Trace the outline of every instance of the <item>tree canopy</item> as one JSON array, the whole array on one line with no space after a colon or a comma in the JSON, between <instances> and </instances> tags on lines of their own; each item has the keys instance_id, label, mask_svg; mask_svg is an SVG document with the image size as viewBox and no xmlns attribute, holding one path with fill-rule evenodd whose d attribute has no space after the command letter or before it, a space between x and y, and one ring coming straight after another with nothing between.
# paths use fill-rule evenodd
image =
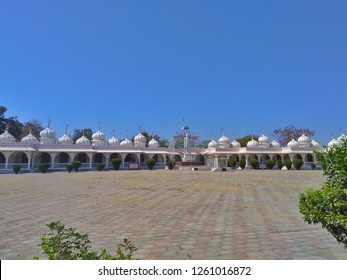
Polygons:
<instances>
[{"instance_id":1,"label":"tree canopy","mask_svg":"<svg viewBox=\"0 0 347 280\"><path fill-rule=\"evenodd\" d=\"M254 140L258 140L258 136L254 135L247 135L241 138L237 138L236 141L238 141L241 145L241 147L246 147L248 142L253 138Z\"/></svg>"},{"instance_id":2,"label":"tree canopy","mask_svg":"<svg viewBox=\"0 0 347 280\"><path fill-rule=\"evenodd\" d=\"M286 127L282 129L283 128L278 128L273 131L273 134L275 138L281 146L286 146L288 142L292 140L292 138L298 139L303 133L307 136L309 137L313 137L314 136L316 132L307 128L297 128L293 125L290 125Z\"/></svg>"}]
</instances>

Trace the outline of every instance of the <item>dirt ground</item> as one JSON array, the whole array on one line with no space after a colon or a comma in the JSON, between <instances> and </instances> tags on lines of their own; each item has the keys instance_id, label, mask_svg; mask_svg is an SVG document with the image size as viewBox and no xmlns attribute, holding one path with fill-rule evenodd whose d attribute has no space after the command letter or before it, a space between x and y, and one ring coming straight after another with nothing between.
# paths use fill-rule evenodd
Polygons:
<instances>
[{"instance_id":1,"label":"dirt ground","mask_svg":"<svg viewBox=\"0 0 347 280\"><path fill-rule=\"evenodd\" d=\"M140 259L347 259L347 251L340 245L323 229L318 225L313 226L305 224L298 210L298 194L309 188L318 188L323 180L322 171L271 171L239 170L231 172L148 170L140 171L95 171L74 173L58 172L43 174L38 173L18 174L0 174L0 259L31 259L36 255L40 256L39 238L40 234L47 232L46 224L60 219L69 227L76 227L78 231L89 233L95 249L107 248L113 253L116 245L124 238L130 239L138 249L136 257Z\"/></svg>"}]
</instances>

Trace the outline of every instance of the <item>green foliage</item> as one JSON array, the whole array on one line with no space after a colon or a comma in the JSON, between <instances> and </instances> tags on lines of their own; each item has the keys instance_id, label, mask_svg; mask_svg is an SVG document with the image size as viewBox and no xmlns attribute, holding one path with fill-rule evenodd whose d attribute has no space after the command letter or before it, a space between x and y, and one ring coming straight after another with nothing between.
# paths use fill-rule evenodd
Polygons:
<instances>
[{"instance_id":1,"label":"green foliage","mask_svg":"<svg viewBox=\"0 0 347 280\"><path fill-rule=\"evenodd\" d=\"M241 138L236 139L236 141L238 141L241 145L241 147L246 147L248 142L253 138L254 140L258 140L258 136L251 135L247 135Z\"/></svg>"},{"instance_id":2,"label":"green foliage","mask_svg":"<svg viewBox=\"0 0 347 280\"><path fill-rule=\"evenodd\" d=\"M239 166L242 168L240 169L244 169L246 165L246 161L243 159L241 159L239 163Z\"/></svg>"},{"instance_id":3,"label":"green foliage","mask_svg":"<svg viewBox=\"0 0 347 280\"><path fill-rule=\"evenodd\" d=\"M271 170L275 165L275 161L270 159L267 159L265 163L267 168Z\"/></svg>"},{"instance_id":4,"label":"green foliage","mask_svg":"<svg viewBox=\"0 0 347 280\"><path fill-rule=\"evenodd\" d=\"M311 163L310 165L313 171L316 167L316 164L315 163Z\"/></svg>"},{"instance_id":5,"label":"green foliage","mask_svg":"<svg viewBox=\"0 0 347 280\"><path fill-rule=\"evenodd\" d=\"M167 162L167 165L170 170L172 170L174 168L175 164L175 162L174 162L171 160Z\"/></svg>"},{"instance_id":6,"label":"green foliage","mask_svg":"<svg viewBox=\"0 0 347 280\"><path fill-rule=\"evenodd\" d=\"M102 249L100 254L92 250L91 243L88 234L78 233L75 228L65 228L65 226L60 220L46 225L50 231L49 233L40 235L41 243L40 245L43 251L42 253L50 260L132 260L134 252L138 249L128 240L124 238L123 244L118 244L117 248L116 255L112 256L106 249ZM37 256L35 259L39 259Z\"/></svg>"},{"instance_id":7,"label":"green foliage","mask_svg":"<svg viewBox=\"0 0 347 280\"><path fill-rule=\"evenodd\" d=\"M21 132L20 138L22 138L29 134L30 130L35 137L39 139L40 137L40 133L43 129L43 128L40 121L38 120L33 119L28 122L24 123L24 125L22 129L22 134Z\"/></svg>"},{"instance_id":8,"label":"green foliage","mask_svg":"<svg viewBox=\"0 0 347 280\"><path fill-rule=\"evenodd\" d=\"M343 243L347 249L347 139L341 145L341 147L335 147L325 152L315 152L317 159L322 165L323 173L326 179L321 189L315 190L311 189L299 195L299 207L300 211L303 216L305 221L310 224L314 224L321 223L322 227L327 229L335 238L339 242Z\"/></svg>"},{"instance_id":9,"label":"green foliage","mask_svg":"<svg viewBox=\"0 0 347 280\"><path fill-rule=\"evenodd\" d=\"M98 171L102 171L105 167L105 164L103 163L98 163L96 166Z\"/></svg>"},{"instance_id":10,"label":"green foliage","mask_svg":"<svg viewBox=\"0 0 347 280\"><path fill-rule=\"evenodd\" d=\"M120 166L121 166L122 160L121 158L113 158L111 161L111 163L113 167L114 170L119 170Z\"/></svg>"},{"instance_id":11,"label":"green foliage","mask_svg":"<svg viewBox=\"0 0 347 280\"><path fill-rule=\"evenodd\" d=\"M1 134L5 131L6 127L6 125L9 125L10 126L9 131L9 133L15 137L18 141L20 138L20 136L22 132L23 124L18 121L17 116L5 117L5 113L7 112L7 108L5 106L1 106L0 104L0 134Z\"/></svg>"},{"instance_id":12,"label":"green foliage","mask_svg":"<svg viewBox=\"0 0 347 280\"><path fill-rule=\"evenodd\" d=\"M48 163L39 163L38 166L39 171L43 173L46 173L50 166L50 164Z\"/></svg>"},{"instance_id":13,"label":"green foliage","mask_svg":"<svg viewBox=\"0 0 347 280\"><path fill-rule=\"evenodd\" d=\"M236 168L237 162L235 158L230 158L228 161L228 166L234 169Z\"/></svg>"},{"instance_id":14,"label":"green foliage","mask_svg":"<svg viewBox=\"0 0 347 280\"><path fill-rule=\"evenodd\" d=\"M291 159L286 159L284 162L284 167L285 165L287 169L290 170L292 166L292 163Z\"/></svg>"},{"instance_id":15,"label":"green foliage","mask_svg":"<svg viewBox=\"0 0 347 280\"><path fill-rule=\"evenodd\" d=\"M153 159L151 158L146 160L146 164L149 170L152 170L156 163L157 162Z\"/></svg>"},{"instance_id":16,"label":"green foliage","mask_svg":"<svg viewBox=\"0 0 347 280\"><path fill-rule=\"evenodd\" d=\"M282 161L280 160L277 161L277 166L280 171L283 167L284 166Z\"/></svg>"},{"instance_id":17,"label":"green foliage","mask_svg":"<svg viewBox=\"0 0 347 280\"><path fill-rule=\"evenodd\" d=\"M301 159L294 159L293 162L293 164L296 169L296 170L300 170L300 168L301 168L303 164L303 160Z\"/></svg>"},{"instance_id":18,"label":"green foliage","mask_svg":"<svg viewBox=\"0 0 347 280\"><path fill-rule=\"evenodd\" d=\"M82 164L81 161L73 161L72 163L71 161L71 165L73 169L74 170L76 171L74 172L78 172L78 171Z\"/></svg>"},{"instance_id":19,"label":"green foliage","mask_svg":"<svg viewBox=\"0 0 347 280\"><path fill-rule=\"evenodd\" d=\"M70 172L74 169L73 168L72 164L68 164L70 165L66 165L66 168L69 173L72 173Z\"/></svg>"},{"instance_id":20,"label":"green foliage","mask_svg":"<svg viewBox=\"0 0 347 280\"><path fill-rule=\"evenodd\" d=\"M251 159L250 160L250 165L254 168L252 169L257 169L259 167L259 163L257 159L253 158Z\"/></svg>"},{"instance_id":21,"label":"green foliage","mask_svg":"<svg viewBox=\"0 0 347 280\"><path fill-rule=\"evenodd\" d=\"M14 173L17 174L20 172L21 168L21 166L16 164L12 166Z\"/></svg>"}]
</instances>

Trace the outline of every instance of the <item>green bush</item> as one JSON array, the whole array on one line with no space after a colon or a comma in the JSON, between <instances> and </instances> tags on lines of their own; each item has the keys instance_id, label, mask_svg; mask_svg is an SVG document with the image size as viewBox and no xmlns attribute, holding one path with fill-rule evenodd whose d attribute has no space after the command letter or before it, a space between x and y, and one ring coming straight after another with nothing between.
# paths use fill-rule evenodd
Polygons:
<instances>
[{"instance_id":1,"label":"green bush","mask_svg":"<svg viewBox=\"0 0 347 280\"><path fill-rule=\"evenodd\" d=\"M251 160L250 158L250 165L254 168L252 169L257 169L259 167L259 163L257 159L252 158Z\"/></svg>"},{"instance_id":2,"label":"green bush","mask_svg":"<svg viewBox=\"0 0 347 280\"><path fill-rule=\"evenodd\" d=\"M243 159L241 159L239 163L239 166L242 168L240 169L244 169L246 165L246 161Z\"/></svg>"},{"instance_id":3,"label":"green bush","mask_svg":"<svg viewBox=\"0 0 347 280\"><path fill-rule=\"evenodd\" d=\"M283 167L284 166L282 161L280 160L277 161L277 166L280 171Z\"/></svg>"},{"instance_id":4,"label":"green bush","mask_svg":"<svg viewBox=\"0 0 347 280\"><path fill-rule=\"evenodd\" d=\"M50 164L48 163L40 163L38 166L39 171L43 173L46 173L50 166Z\"/></svg>"},{"instance_id":5,"label":"green bush","mask_svg":"<svg viewBox=\"0 0 347 280\"><path fill-rule=\"evenodd\" d=\"M303 164L303 160L301 159L294 159L293 162L294 167L295 165L296 170L300 170L300 168L301 168Z\"/></svg>"},{"instance_id":6,"label":"green bush","mask_svg":"<svg viewBox=\"0 0 347 280\"><path fill-rule=\"evenodd\" d=\"M72 168L73 166L73 170L75 170L75 172L78 172L79 169L82 164L81 161L74 161L72 162L71 163Z\"/></svg>"},{"instance_id":7,"label":"green bush","mask_svg":"<svg viewBox=\"0 0 347 280\"><path fill-rule=\"evenodd\" d=\"M171 170L174 168L175 164L176 163L171 160L170 159L167 163L168 168Z\"/></svg>"},{"instance_id":8,"label":"green bush","mask_svg":"<svg viewBox=\"0 0 347 280\"><path fill-rule=\"evenodd\" d=\"M234 158L230 158L228 161L228 166L234 169L236 168L237 162Z\"/></svg>"},{"instance_id":9,"label":"green bush","mask_svg":"<svg viewBox=\"0 0 347 280\"><path fill-rule=\"evenodd\" d=\"M275 165L275 161L270 159L269 159L264 163L266 163L266 167L271 170Z\"/></svg>"},{"instance_id":10,"label":"green bush","mask_svg":"<svg viewBox=\"0 0 347 280\"><path fill-rule=\"evenodd\" d=\"M156 163L157 162L153 159L151 158L146 160L146 164L149 170L152 170Z\"/></svg>"},{"instance_id":11,"label":"green bush","mask_svg":"<svg viewBox=\"0 0 347 280\"><path fill-rule=\"evenodd\" d=\"M318 161L322 164L323 174L326 180L323 183L321 189L310 189L305 192L300 194L299 199L299 209L305 220L308 224L316 224L320 223L328 232L332 234L337 241L344 244L347 249L347 140L342 142L340 147L335 146L334 148L321 152L315 152Z\"/></svg>"},{"instance_id":12,"label":"green bush","mask_svg":"<svg viewBox=\"0 0 347 280\"><path fill-rule=\"evenodd\" d=\"M102 171L105 167L105 164L103 163L98 163L96 166L98 171Z\"/></svg>"},{"instance_id":13,"label":"green bush","mask_svg":"<svg viewBox=\"0 0 347 280\"><path fill-rule=\"evenodd\" d=\"M120 166L121 166L122 160L121 158L113 158L111 161L111 163L113 167L114 170L119 170Z\"/></svg>"},{"instance_id":14,"label":"green bush","mask_svg":"<svg viewBox=\"0 0 347 280\"><path fill-rule=\"evenodd\" d=\"M78 233L75 228L70 228L66 229L64 224L60 221L56 221L46 225L50 230L50 232L40 236L41 241L40 245L43 251L42 253L50 260L132 260L134 252L138 249L128 240L124 238L123 244L118 244L117 247L116 255L112 256L106 249L102 249L100 254L92 250L88 234ZM37 256L33 259L39 259Z\"/></svg>"},{"instance_id":15,"label":"green bush","mask_svg":"<svg viewBox=\"0 0 347 280\"><path fill-rule=\"evenodd\" d=\"M70 165L66 165L66 168L69 173L72 173L70 172L74 169L73 168L72 164L68 164Z\"/></svg>"},{"instance_id":16,"label":"green bush","mask_svg":"<svg viewBox=\"0 0 347 280\"><path fill-rule=\"evenodd\" d=\"M14 165L12 166L14 167L12 167L15 174L18 174L20 172L21 168L21 166L16 164Z\"/></svg>"},{"instance_id":17,"label":"green bush","mask_svg":"<svg viewBox=\"0 0 347 280\"><path fill-rule=\"evenodd\" d=\"M310 165L313 171L316 167L316 164L315 163L311 163Z\"/></svg>"},{"instance_id":18,"label":"green bush","mask_svg":"<svg viewBox=\"0 0 347 280\"><path fill-rule=\"evenodd\" d=\"M292 163L291 159L286 159L284 162L284 167L285 165L287 169L290 170L292 166Z\"/></svg>"}]
</instances>

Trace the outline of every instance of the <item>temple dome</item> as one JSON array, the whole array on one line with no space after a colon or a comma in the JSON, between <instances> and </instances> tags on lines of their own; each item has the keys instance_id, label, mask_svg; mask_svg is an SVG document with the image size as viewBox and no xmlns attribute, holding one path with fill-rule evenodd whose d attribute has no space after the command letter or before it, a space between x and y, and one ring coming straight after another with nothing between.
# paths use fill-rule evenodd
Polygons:
<instances>
[{"instance_id":1,"label":"temple dome","mask_svg":"<svg viewBox=\"0 0 347 280\"><path fill-rule=\"evenodd\" d=\"M134 142L136 143L140 142L145 143L147 142L146 138L143 134L142 135L140 131L138 134L138 136L137 134L134 138Z\"/></svg>"},{"instance_id":2,"label":"temple dome","mask_svg":"<svg viewBox=\"0 0 347 280\"><path fill-rule=\"evenodd\" d=\"M270 141L270 140L265 134L264 136L264 132L258 140L259 143L269 143Z\"/></svg>"},{"instance_id":3,"label":"temple dome","mask_svg":"<svg viewBox=\"0 0 347 280\"><path fill-rule=\"evenodd\" d=\"M56 132L50 128L50 122L49 122L47 127L40 132L40 138L44 138L55 139L56 137Z\"/></svg>"},{"instance_id":4,"label":"temple dome","mask_svg":"<svg viewBox=\"0 0 347 280\"><path fill-rule=\"evenodd\" d=\"M224 131L223 129L223 134L221 138L218 140L218 144L220 148L230 148L230 140L229 138L225 136Z\"/></svg>"},{"instance_id":5,"label":"temple dome","mask_svg":"<svg viewBox=\"0 0 347 280\"><path fill-rule=\"evenodd\" d=\"M208 146L209 148L213 148L217 147L218 143L213 139L209 142Z\"/></svg>"},{"instance_id":6,"label":"temple dome","mask_svg":"<svg viewBox=\"0 0 347 280\"><path fill-rule=\"evenodd\" d=\"M111 146L119 146L120 144L120 140L115 137L114 133L113 131L112 136L108 141L108 145Z\"/></svg>"},{"instance_id":7,"label":"temple dome","mask_svg":"<svg viewBox=\"0 0 347 280\"><path fill-rule=\"evenodd\" d=\"M333 148L331 147L335 146L339 147L340 146L340 142L334 138L328 143L328 148Z\"/></svg>"},{"instance_id":8,"label":"temple dome","mask_svg":"<svg viewBox=\"0 0 347 280\"><path fill-rule=\"evenodd\" d=\"M259 145L259 143L255 140L252 138L251 140L247 142L247 147L252 148L257 148Z\"/></svg>"},{"instance_id":9,"label":"temple dome","mask_svg":"<svg viewBox=\"0 0 347 280\"><path fill-rule=\"evenodd\" d=\"M321 147L320 143L316 141L313 139L310 143L312 147Z\"/></svg>"},{"instance_id":10,"label":"temple dome","mask_svg":"<svg viewBox=\"0 0 347 280\"><path fill-rule=\"evenodd\" d=\"M126 137L121 143L120 141L120 146L125 147L132 147L133 145L133 143Z\"/></svg>"},{"instance_id":11,"label":"temple dome","mask_svg":"<svg viewBox=\"0 0 347 280\"><path fill-rule=\"evenodd\" d=\"M37 138L30 132L27 136L23 137L21 140L22 143L33 144L38 144L39 142Z\"/></svg>"},{"instance_id":12,"label":"temple dome","mask_svg":"<svg viewBox=\"0 0 347 280\"><path fill-rule=\"evenodd\" d=\"M294 139L292 139L289 143L288 141L287 147L298 147L299 146L299 142Z\"/></svg>"},{"instance_id":13,"label":"temple dome","mask_svg":"<svg viewBox=\"0 0 347 280\"><path fill-rule=\"evenodd\" d=\"M298 138L298 142L301 143L309 143L310 140L309 137L307 137L304 133Z\"/></svg>"},{"instance_id":14,"label":"temple dome","mask_svg":"<svg viewBox=\"0 0 347 280\"><path fill-rule=\"evenodd\" d=\"M152 139L149 141L148 146L152 148L156 148L159 147L159 142L156 140L155 139L153 136Z\"/></svg>"},{"instance_id":15,"label":"temple dome","mask_svg":"<svg viewBox=\"0 0 347 280\"><path fill-rule=\"evenodd\" d=\"M237 142L235 138L231 143L231 144L233 148L240 148L241 146L241 145L238 141Z\"/></svg>"},{"instance_id":16,"label":"temple dome","mask_svg":"<svg viewBox=\"0 0 347 280\"><path fill-rule=\"evenodd\" d=\"M65 133L63 133L65 134L61 136L58 140L58 144L73 144L73 139L70 137Z\"/></svg>"},{"instance_id":17,"label":"temple dome","mask_svg":"<svg viewBox=\"0 0 347 280\"><path fill-rule=\"evenodd\" d=\"M77 138L76 145L90 145L91 143L89 139L83 135L82 134L82 138L81 136L78 140Z\"/></svg>"},{"instance_id":18,"label":"temple dome","mask_svg":"<svg viewBox=\"0 0 347 280\"><path fill-rule=\"evenodd\" d=\"M105 141L105 134L100 131L100 127L92 136L92 140L103 141Z\"/></svg>"},{"instance_id":19,"label":"temple dome","mask_svg":"<svg viewBox=\"0 0 347 280\"><path fill-rule=\"evenodd\" d=\"M275 140L274 139L271 143L271 146L274 147L280 147L280 144Z\"/></svg>"},{"instance_id":20,"label":"temple dome","mask_svg":"<svg viewBox=\"0 0 347 280\"><path fill-rule=\"evenodd\" d=\"M16 141L15 137L8 132L8 128L6 128L6 129L0 136L0 143L12 143Z\"/></svg>"}]
</instances>

